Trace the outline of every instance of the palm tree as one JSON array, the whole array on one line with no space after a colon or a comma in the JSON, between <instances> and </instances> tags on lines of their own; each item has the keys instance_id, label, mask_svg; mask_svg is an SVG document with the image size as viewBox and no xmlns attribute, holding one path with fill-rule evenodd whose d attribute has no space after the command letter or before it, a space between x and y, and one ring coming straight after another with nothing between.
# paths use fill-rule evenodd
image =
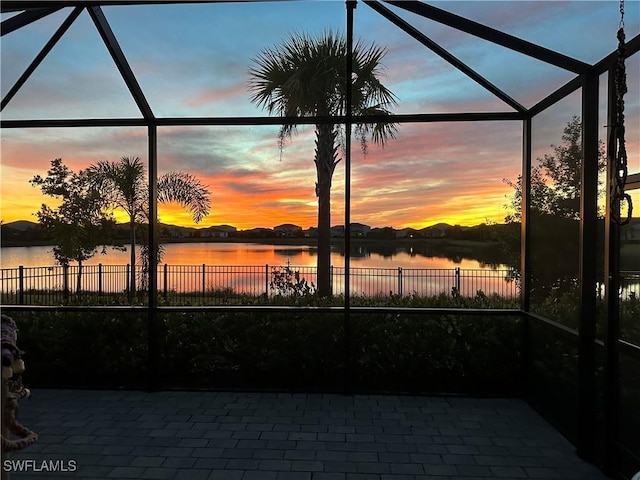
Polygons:
<instances>
[{"instance_id":1,"label":"palm tree","mask_svg":"<svg viewBox=\"0 0 640 480\"><path fill-rule=\"evenodd\" d=\"M284 117L312 116L327 117L343 115L346 111L347 79L351 78L352 92L352 113L357 116L363 115L389 116L390 112L387 108L395 104L395 97L380 81L380 61L386 53L384 49L374 45L365 46L358 42L354 45L352 55L353 74L348 76L346 71L348 50L344 37L327 30L317 38L304 34L291 35L282 45L265 49L252 61L253 65L249 68L251 100L268 111ZM316 143L314 159L317 174L316 193L318 200L318 248L317 269L318 295L331 296L330 269L330 231L331 227L330 194L333 173L340 160L339 155L341 126L333 123L318 122L315 129ZM387 138L393 138L396 128L392 122L359 123L354 130L366 152L367 137L370 133L372 141L384 145ZM285 123L280 130L280 145L295 132L295 123Z\"/></svg>"},{"instance_id":2,"label":"palm tree","mask_svg":"<svg viewBox=\"0 0 640 480\"><path fill-rule=\"evenodd\" d=\"M102 161L90 166L87 170L90 179L100 190L109 204L114 208L124 210L129 218L129 223L131 250L131 263L129 296L131 300L136 289L135 269L136 261L136 225L148 222L149 202L147 182L145 178L145 169L139 157L124 157L116 162ZM157 189L157 200L161 203L176 202L188 210L195 222L199 221L210 212L210 192L197 178L189 174L181 172L170 172L158 178Z\"/></svg>"}]
</instances>

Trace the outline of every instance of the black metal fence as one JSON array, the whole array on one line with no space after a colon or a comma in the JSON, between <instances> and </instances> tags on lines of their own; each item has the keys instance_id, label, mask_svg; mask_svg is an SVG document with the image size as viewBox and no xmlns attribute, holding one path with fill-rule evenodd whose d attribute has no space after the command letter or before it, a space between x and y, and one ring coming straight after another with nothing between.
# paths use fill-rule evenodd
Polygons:
<instances>
[{"instance_id":1,"label":"black metal fence","mask_svg":"<svg viewBox=\"0 0 640 480\"><path fill-rule=\"evenodd\" d=\"M276 265L246 266L216 265L163 265L158 268L158 291L168 304L223 304L243 296L255 297L260 296L272 297L279 294L284 294L282 281L292 285L304 281L312 288L316 283L316 268L307 266ZM34 305L63 304L82 293L86 300L101 303L114 301L124 295L130 288L130 265L99 265L83 266L81 270L76 266L22 267L0 269L0 289L3 304ZM353 296L379 297L404 296L435 296L441 294L454 294L472 298L480 291L487 295L495 295L513 300L519 296L518 287L513 270L461 269L350 268L350 291ZM332 290L337 296L345 292L345 267L332 267ZM137 278L141 279L141 271L137 269Z\"/></svg>"}]
</instances>

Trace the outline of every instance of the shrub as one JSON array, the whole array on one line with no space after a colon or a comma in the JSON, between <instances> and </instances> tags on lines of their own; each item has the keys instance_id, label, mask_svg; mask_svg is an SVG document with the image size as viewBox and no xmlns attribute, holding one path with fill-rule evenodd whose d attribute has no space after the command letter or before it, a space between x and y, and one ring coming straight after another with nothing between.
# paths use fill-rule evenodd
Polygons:
<instances>
[{"instance_id":1,"label":"shrub","mask_svg":"<svg viewBox=\"0 0 640 480\"><path fill-rule=\"evenodd\" d=\"M277 296L282 296L298 298L305 298L311 296L316 292L316 286L312 283L308 283L305 279L300 276L300 271L292 269L289 261L287 261L287 265L282 267L278 266L272 268L272 279L269 284L271 290L275 292Z\"/></svg>"}]
</instances>

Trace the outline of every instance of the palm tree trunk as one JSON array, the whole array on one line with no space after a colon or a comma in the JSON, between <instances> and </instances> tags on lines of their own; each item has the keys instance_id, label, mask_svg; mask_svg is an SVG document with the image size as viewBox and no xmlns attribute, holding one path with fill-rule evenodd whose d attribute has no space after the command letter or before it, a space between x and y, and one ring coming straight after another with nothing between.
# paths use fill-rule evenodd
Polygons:
<instances>
[{"instance_id":1,"label":"palm tree trunk","mask_svg":"<svg viewBox=\"0 0 640 480\"><path fill-rule=\"evenodd\" d=\"M136 291L136 263L135 240L135 222L133 218L130 221L130 240L131 244L130 255L130 288L128 294L129 302L132 302Z\"/></svg>"},{"instance_id":2,"label":"palm tree trunk","mask_svg":"<svg viewBox=\"0 0 640 480\"><path fill-rule=\"evenodd\" d=\"M316 156L315 160L317 173L316 194L318 198L318 218L317 269L317 290L320 297L328 297L332 295L331 280L331 190L333 172L337 163L337 147L335 142L337 134L334 130L332 125L317 125L316 130Z\"/></svg>"}]
</instances>

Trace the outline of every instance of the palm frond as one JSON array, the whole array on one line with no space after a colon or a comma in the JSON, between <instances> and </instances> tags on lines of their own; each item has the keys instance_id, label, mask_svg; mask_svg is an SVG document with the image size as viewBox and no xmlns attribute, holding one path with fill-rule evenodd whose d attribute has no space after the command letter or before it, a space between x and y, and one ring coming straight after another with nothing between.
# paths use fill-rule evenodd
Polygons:
<instances>
[{"instance_id":1,"label":"palm frond","mask_svg":"<svg viewBox=\"0 0 640 480\"><path fill-rule=\"evenodd\" d=\"M253 60L249 69L251 101L273 114L284 117L317 116L334 116L343 115L346 109L346 91L348 83L346 73L347 45L343 36L329 29L317 37L302 33L293 33L280 44L263 50ZM391 115L390 109L398 102L395 96L381 81L382 71L381 62L386 53L385 49L374 44L366 45L359 41L353 47L352 112L356 115ZM371 141L384 145L386 139L395 137L396 127L391 123L382 123L378 125L358 125L359 133L371 133ZM280 132L280 145L295 132L295 124L290 122L283 125Z\"/></svg>"},{"instance_id":2,"label":"palm frond","mask_svg":"<svg viewBox=\"0 0 640 480\"><path fill-rule=\"evenodd\" d=\"M211 206L210 195L208 188L201 183L197 178L189 174L182 172L170 172L161 176L158 181L158 201L162 203L176 202L188 210L195 222L199 222L205 216L209 214Z\"/></svg>"},{"instance_id":3,"label":"palm frond","mask_svg":"<svg viewBox=\"0 0 640 480\"><path fill-rule=\"evenodd\" d=\"M124 156L118 161L99 161L87 168L86 173L91 185L102 193L105 199L114 206L123 209L131 216L136 216L136 205L140 204L146 195L145 170L143 163L138 157L128 157Z\"/></svg>"}]
</instances>

